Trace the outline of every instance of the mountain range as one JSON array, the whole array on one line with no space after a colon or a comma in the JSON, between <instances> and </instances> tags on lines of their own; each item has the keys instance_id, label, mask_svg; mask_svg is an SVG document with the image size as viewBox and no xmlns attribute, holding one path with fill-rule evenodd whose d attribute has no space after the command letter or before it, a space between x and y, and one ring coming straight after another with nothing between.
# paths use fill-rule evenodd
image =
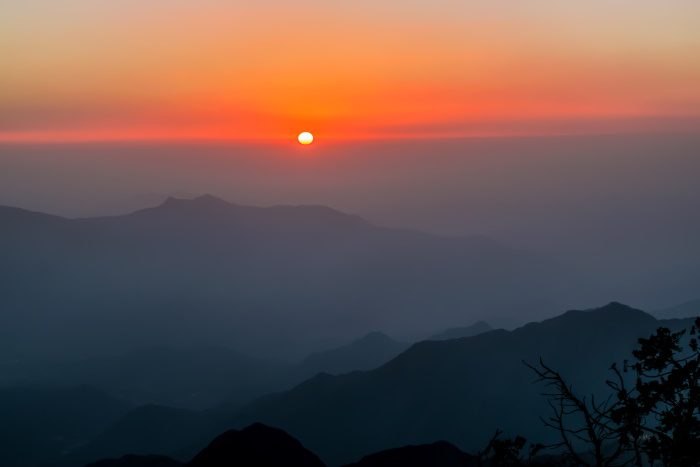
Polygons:
<instances>
[{"instance_id":1,"label":"mountain range","mask_svg":"<svg viewBox=\"0 0 700 467\"><path fill-rule=\"evenodd\" d=\"M533 384L533 374L522 362L536 362L541 357L551 366L560 370L581 394L606 392L605 382L610 364L629 357L638 337L650 335L661 323L647 313L616 303L588 311L571 311L552 319L526 325L513 331L495 330L471 337L442 341L426 341L415 344L394 359L375 370L336 376L319 375L287 392L266 396L243 409L236 417L242 425L257 420L286 430L331 464L350 462L363 454L406 444L423 444L439 440L453 442L460 448L472 451L485 445L489 435L499 428L511 435L517 434L544 442L552 441L551 434L541 426L538 416L547 412L546 403L540 395L542 388Z\"/></svg>"},{"instance_id":2,"label":"mountain range","mask_svg":"<svg viewBox=\"0 0 700 467\"><path fill-rule=\"evenodd\" d=\"M551 319L528 324L512 331L495 330L473 336L443 341L424 341L413 345L390 361L375 369L338 375L319 374L289 390L265 396L237 410L215 410L195 412L153 407L134 409L93 441L73 451L71 458L82 462L127 454L164 454L184 462L204 447L207 441L224 431L258 422L281 428L299 440L329 465L340 465L355 461L370 453L407 445L426 445L442 439L468 453L482 448L496 429L503 429L507 436L521 434L532 440L547 442L554 436L540 424L539 417L549 410L540 394L543 388L533 383L535 377L522 361L536 362L541 356L547 364L561 371L578 394L606 394L610 364L629 358L638 338L650 335L659 326L677 328L688 324L688 320L658 320L646 313L618 303L612 303L604 307L591 310L573 310Z\"/></svg>"},{"instance_id":3,"label":"mountain range","mask_svg":"<svg viewBox=\"0 0 700 467\"><path fill-rule=\"evenodd\" d=\"M235 205L207 195L192 199L169 198L159 206L120 216L71 219L0 206L0 308L0 359L63 354L76 357L111 355L140 347L218 345L262 357L298 359L328 343L340 344L375 329L390 329L397 335L423 334L428 321L434 330L485 317L547 316L569 303L590 298L591 283L562 265L536 253L512 248L483 237L444 237L376 226L358 217L321 206L277 206L262 208Z\"/></svg>"},{"instance_id":4,"label":"mountain range","mask_svg":"<svg viewBox=\"0 0 700 467\"><path fill-rule=\"evenodd\" d=\"M15 359L5 362L0 373L0 387L49 386L67 387L85 385L99 389L134 405L157 405L196 410L202 410L218 406L234 409L266 393L287 389L319 373L339 374L376 368L395 357L409 346L380 332L375 331L341 346L316 352L295 363L251 357L221 346L203 346L177 348L165 347L147 347L112 356L77 359Z\"/></svg>"}]
</instances>

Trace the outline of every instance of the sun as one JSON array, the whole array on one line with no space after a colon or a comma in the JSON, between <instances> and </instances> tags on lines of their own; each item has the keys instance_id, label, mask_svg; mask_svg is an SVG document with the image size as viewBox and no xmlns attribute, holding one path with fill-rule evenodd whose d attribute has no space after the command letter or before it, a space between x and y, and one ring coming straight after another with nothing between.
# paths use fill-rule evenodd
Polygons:
<instances>
[{"instance_id":1,"label":"sun","mask_svg":"<svg viewBox=\"0 0 700 467\"><path fill-rule=\"evenodd\" d=\"M314 139L313 135L309 132L305 131L298 135L298 142L302 144L303 145L308 145L312 143Z\"/></svg>"}]
</instances>

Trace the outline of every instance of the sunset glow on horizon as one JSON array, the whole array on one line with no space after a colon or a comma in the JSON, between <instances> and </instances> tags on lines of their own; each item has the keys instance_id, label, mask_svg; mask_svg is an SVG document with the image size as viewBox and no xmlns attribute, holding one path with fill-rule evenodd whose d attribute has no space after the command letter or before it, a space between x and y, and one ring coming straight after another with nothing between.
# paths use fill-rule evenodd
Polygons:
<instances>
[{"instance_id":1,"label":"sunset glow on horizon","mask_svg":"<svg viewBox=\"0 0 700 467\"><path fill-rule=\"evenodd\" d=\"M275 0L256 2L181 1L125 2L70 0L57 2L30 0L0 7L0 50L3 56L0 80L0 141L20 142L206 139L292 141L300 128L312 128L327 140L595 133L613 132L699 130L700 112L700 1L592 1L585 4L547 0L528 2L371 2L367 0L345 4L308 0L292 3Z\"/></svg>"}]
</instances>

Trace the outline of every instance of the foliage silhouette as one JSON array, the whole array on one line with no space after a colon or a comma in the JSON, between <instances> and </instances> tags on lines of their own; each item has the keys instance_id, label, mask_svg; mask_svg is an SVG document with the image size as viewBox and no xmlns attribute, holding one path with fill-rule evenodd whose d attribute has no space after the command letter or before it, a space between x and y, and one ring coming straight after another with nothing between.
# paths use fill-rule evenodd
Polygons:
<instances>
[{"instance_id":1,"label":"foliage silhouette","mask_svg":"<svg viewBox=\"0 0 700 467\"><path fill-rule=\"evenodd\" d=\"M572 387L559 372L546 365L541 358L536 366L524 362L547 388L546 396L552 413L541 421L559 433L560 441L548 447L565 451L566 462L579 466L611 466L642 465L689 466L700 465L700 353L698 349L697 333L700 328L700 317L688 329L675 332L661 326L651 337L638 339L639 348L633 352L634 361L625 361L620 368L615 363L610 367L615 377L605 382L614 392L602 402L593 396L578 396ZM520 453L525 444L525 439L500 440L495 437L491 443L491 448L498 447L502 458L508 463L499 465L528 465Z\"/></svg>"}]
</instances>

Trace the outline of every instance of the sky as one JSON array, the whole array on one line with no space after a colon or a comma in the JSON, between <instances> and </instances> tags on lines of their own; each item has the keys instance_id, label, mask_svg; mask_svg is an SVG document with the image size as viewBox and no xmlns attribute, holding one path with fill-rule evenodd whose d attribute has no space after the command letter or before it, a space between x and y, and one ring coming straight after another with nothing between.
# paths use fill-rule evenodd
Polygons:
<instances>
[{"instance_id":1,"label":"sky","mask_svg":"<svg viewBox=\"0 0 700 467\"><path fill-rule=\"evenodd\" d=\"M33 142L161 140L238 140L290 142L303 129L314 133L318 141L532 135L698 131L700 127L700 4L697 0L591 0L584 2L557 0L498 0L488 1L454 0L358 0L353 2L260 0L252 1L119 0L0 0L0 142Z\"/></svg>"}]
</instances>

